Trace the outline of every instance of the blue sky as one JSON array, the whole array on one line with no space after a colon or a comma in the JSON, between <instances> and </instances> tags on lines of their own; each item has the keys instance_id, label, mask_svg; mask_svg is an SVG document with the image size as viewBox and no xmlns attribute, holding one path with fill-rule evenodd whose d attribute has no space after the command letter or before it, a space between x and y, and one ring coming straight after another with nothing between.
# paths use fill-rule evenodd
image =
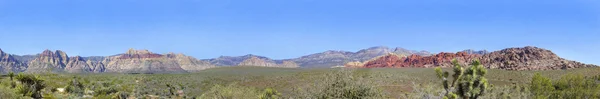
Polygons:
<instances>
[{"instance_id":1,"label":"blue sky","mask_svg":"<svg viewBox=\"0 0 600 99\"><path fill-rule=\"evenodd\" d=\"M341 50L354 51L374 46L402 47L417 50L427 50L433 52L452 52L467 49L477 49L498 50L509 47L536 46L552 50L562 57L587 63L600 64L600 6L600 1L596 0L0 0L0 48L6 52L16 54L32 54L39 53L46 49L66 51L70 56L80 55L85 56L102 56L123 53L129 48L146 49L159 53L175 52L182 53L202 59L223 56L235 56L249 54L261 55L277 59L292 58L328 50Z\"/></svg>"}]
</instances>

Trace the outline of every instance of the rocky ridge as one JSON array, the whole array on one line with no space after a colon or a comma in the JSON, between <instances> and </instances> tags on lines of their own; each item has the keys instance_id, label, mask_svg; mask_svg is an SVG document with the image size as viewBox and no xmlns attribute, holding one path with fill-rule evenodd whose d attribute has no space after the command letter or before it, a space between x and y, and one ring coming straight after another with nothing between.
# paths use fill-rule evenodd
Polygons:
<instances>
[{"instance_id":1,"label":"rocky ridge","mask_svg":"<svg viewBox=\"0 0 600 99\"><path fill-rule=\"evenodd\" d=\"M299 66L294 62L292 61L283 61L279 64L271 60L267 59L267 60L259 58L260 57L251 57L247 59L238 64L238 66L255 66L272 67L278 67L291 68L295 68Z\"/></svg>"},{"instance_id":2,"label":"rocky ridge","mask_svg":"<svg viewBox=\"0 0 600 99\"><path fill-rule=\"evenodd\" d=\"M367 62L361 66L358 67L375 68L380 67L393 67L391 68L410 67L424 68L435 67L447 67L451 66L451 61L455 58L461 65L466 65L474 60L480 60L482 64L488 68L511 70L548 70L565 69L576 68L591 67L596 65L585 64L560 58L549 50L528 46L521 48L509 48L498 51L487 53L482 55L478 53L471 53L468 51L463 51L455 53L440 53L435 55L429 56L411 55L407 57L400 57L393 55L386 55ZM356 67L358 66L346 66L349 67Z\"/></svg>"},{"instance_id":3,"label":"rocky ridge","mask_svg":"<svg viewBox=\"0 0 600 99\"><path fill-rule=\"evenodd\" d=\"M427 56L432 55L426 51L417 51L404 49L399 47L391 49L391 48L384 46L377 46L373 47L357 51L358 52L338 51L332 51L332 50L320 53L313 54L304 56L297 58L292 59L288 59L288 61L293 61L297 63L302 67L323 67L342 66L349 62L361 62L369 60L374 58L380 56L390 53L401 55L412 55L414 54L423 56Z\"/></svg>"},{"instance_id":4,"label":"rocky ridge","mask_svg":"<svg viewBox=\"0 0 600 99\"><path fill-rule=\"evenodd\" d=\"M24 71L27 67L26 64L20 62L14 58L14 56L4 52L0 48L0 74L4 73L13 72L20 72Z\"/></svg>"}]
</instances>

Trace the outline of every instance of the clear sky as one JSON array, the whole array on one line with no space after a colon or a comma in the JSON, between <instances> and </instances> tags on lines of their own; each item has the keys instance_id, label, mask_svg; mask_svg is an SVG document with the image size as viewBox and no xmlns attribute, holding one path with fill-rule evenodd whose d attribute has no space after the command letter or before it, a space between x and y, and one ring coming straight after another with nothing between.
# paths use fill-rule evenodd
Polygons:
<instances>
[{"instance_id":1,"label":"clear sky","mask_svg":"<svg viewBox=\"0 0 600 99\"><path fill-rule=\"evenodd\" d=\"M600 1L596 0L0 0L0 48L6 52L20 55L41 53L45 49L66 51L70 56L103 56L123 53L130 48L147 49L159 53L175 52L193 56L200 59L251 54L261 55L277 59L292 58L328 50L339 50L354 51L374 46L401 47L416 50L427 50L433 52L452 52L467 49L486 49L492 51L510 47L537 46L551 50L562 57L587 63L600 64Z\"/></svg>"}]
</instances>

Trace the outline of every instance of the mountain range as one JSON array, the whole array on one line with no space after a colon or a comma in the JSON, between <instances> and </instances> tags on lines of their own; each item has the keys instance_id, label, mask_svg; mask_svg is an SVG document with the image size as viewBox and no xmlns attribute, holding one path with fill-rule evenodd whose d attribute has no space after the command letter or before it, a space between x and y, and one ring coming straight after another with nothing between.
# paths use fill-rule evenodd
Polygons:
<instances>
[{"instance_id":1,"label":"mountain range","mask_svg":"<svg viewBox=\"0 0 600 99\"><path fill-rule=\"evenodd\" d=\"M68 56L67 53L60 50L53 51L49 50L45 50L41 53L34 55L16 55L6 53L0 49L0 73L15 72L57 72L80 73L96 73L107 72L130 73L173 73L194 72L209 68L225 66L259 66L272 67L295 68L328 68L336 66L357 67L365 68L390 67L394 68L401 67L447 67L451 65L451 60L456 59L462 64L466 64L476 59L481 60L482 63L489 68L493 68L511 70L546 70L591 67L596 65L585 64L560 58L549 50L530 46L519 48L509 48L498 51L490 52L483 50L479 51L473 50L465 50L454 53L444 52L433 54L427 51L418 51L401 48L391 48L383 46L376 46L355 52L331 50L290 59L273 60L267 57L249 54L242 56L223 56L215 58L201 60L182 54L169 53L163 54L154 53L147 50L141 50L129 49L127 52L110 56L91 56L87 57L75 56Z\"/></svg>"}]
</instances>

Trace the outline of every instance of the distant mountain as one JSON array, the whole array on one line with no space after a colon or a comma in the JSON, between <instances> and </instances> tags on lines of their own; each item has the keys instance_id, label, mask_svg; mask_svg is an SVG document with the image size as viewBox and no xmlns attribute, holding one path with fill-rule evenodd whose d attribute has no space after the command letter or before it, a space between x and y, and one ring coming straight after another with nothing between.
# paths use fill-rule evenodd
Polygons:
<instances>
[{"instance_id":1,"label":"distant mountain","mask_svg":"<svg viewBox=\"0 0 600 99\"><path fill-rule=\"evenodd\" d=\"M25 71L30 72L44 72L48 71L57 72L62 72L68 63L69 62L69 58L65 52L58 50L53 52L53 51L48 50L44 50L41 54L38 55L38 57L28 63L29 68Z\"/></svg>"},{"instance_id":2,"label":"distant mountain","mask_svg":"<svg viewBox=\"0 0 600 99\"><path fill-rule=\"evenodd\" d=\"M378 47L373 47L357 51L358 52L338 51L328 51L309 55L300 57L301 58L288 59L291 61L293 61L297 63L302 67L308 67L306 68L315 67L326 67L328 68L334 66L342 66L349 62L357 62L355 61L362 62L383 55L390 53L394 53L400 55L411 55L415 54L418 55L427 56L431 55L430 52L424 51L419 51L409 50L402 48L397 48L391 49L387 47L383 46L376 46Z\"/></svg>"},{"instance_id":3,"label":"distant mountain","mask_svg":"<svg viewBox=\"0 0 600 99\"><path fill-rule=\"evenodd\" d=\"M256 66L273 67L280 67L291 68L295 68L299 66L294 62L290 61L283 61L280 63L276 63L275 61L268 59L264 59L257 57L251 57L247 59L238 64L238 66Z\"/></svg>"},{"instance_id":4,"label":"distant mountain","mask_svg":"<svg viewBox=\"0 0 600 99\"><path fill-rule=\"evenodd\" d=\"M26 64L19 62L14 56L4 52L0 49L0 74L11 72L20 72L25 71L27 67Z\"/></svg>"},{"instance_id":5,"label":"distant mountain","mask_svg":"<svg viewBox=\"0 0 600 99\"><path fill-rule=\"evenodd\" d=\"M480 60L487 66L490 68L495 68L509 70L546 70L567 69L573 68L592 67L597 67L596 65L586 64L561 58L549 50L544 49L530 46L519 48L509 48L483 55Z\"/></svg>"},{"instance_id":6,"label":"distant mountain","mask_svg":"<svg viewBox=\"0 0 600 99\"><path fill-rule=\"evenodd\" d=\"M139 50L129 49L126 53L108 57L101 62L105 65L106 71L104 72L121 72L130 73L134 72L139 73L166 73L189 72L202 70L207 68L214 67L209 63L204 61L198 60L192 57L186 56L182 54L177 54L171 53L163 55L154 53L147 50Z\"/></svg>"},{"instance_id":7,"label":"distant mountain","mask_svg":"<svg viewBox=\"0 0 600 99\"><path fill-rule=\"evenodd\" d=\"M183 54L177 54L173 53L161 54L154 53L147 50L141 50L129 49L127 52L110 56L91 56L87 57L75 56L68 56L67 53L60 50L53 51L49 50L45 50L41 53L33 55L14 55L3 52L0 48L0 73L15 72L53 72L86 73L115 72L122 73L169 73L194 72L209 68L220 66L257 66L272 67L295 68L301 67L305 68L324 67L326 68L343 66L350 67L365 67L369 68L388 67L400 68L401 67L418 67L422 68L437 67L450 67L452 59L457 59L460 64L466 65L475 59L479 60L488 68L492 68L510 70L551 70L590 67L597 66L582 63L561 58L549 50L530 46L519 48L509 48L498 51L490 52L483 50L478 51L474 50L465 50L454 53L444 52L433 54L427 51L422 51L408 50L400 47L394 48L390 48L383 46L376 46L355 52L343 51L335 51L331 50L290 59L275 60L267 57L249 54L242 56L222 56L217 58L200 60Z\"/></svg>"},{"instance_id":8,"label":"distant mountain","mask_svg":"<svg viewBox=\"0 0 600 99\"><path fill-rule=\"evenodd\" d=\"M147 50L138 50L130 49L127 53L121 54L106 57L102 56L83 57L79 56L70 57L64 52L60 50L53 51L49 50L46 50L39 54L35 55L24 55L19 57L23 61L27 61L27 63L20 62L18 59L13 57L14 55L7 54L0 50L0 58L3 58L0 61L0 73L5 73L10 71L17 72L31 72L35 73L44 72L57 72L80 73L114 72L129 73L166 73L189 72L193 72L213 67L210 63L203 61L181 54L167 53L169 54L159 54L153 53ZM35 56L35 58L31 58L31 56Z\"/></svg>"},{"instance_id":9,"label":"distant mountain","mask_svg":"<svg viewBox=\"0 0 600 99\"><path fill-rule=\"evenodd\" d=\"M450 67L452 59L457 59L460 64L466 65L476 59L480 60L483 65L488 68L511 70L551 70L564 69L588 67L592 67L596 65L585 64L560 58L549 50L528 46L521 48L509 48L489 53L485 53L485 51L463 51L455 53L440 53L435 55L429 56L412 55L407 57L401 57L394 55L386 55L358 65L363 65L361 66L352 65L358 63L348 63L347 67L365 67L369 68L384 67L392 67L396 68L403 67L419 67L423 68L434 67Z\"/></svg>"},{"instance_id":10,"label":"distant mountain","mask_svg":"<svg viewBox=\"0 0 600 99\"><path fill-rule=\"evenodd\" d=\"M20 62L24 63L28 63L29 61L33 60L39 56L39 54L37 55L12 55L14 58L15 59Z\"/></svg>"},{"instance_id":11,"label":"distant mountain","mask_svg":"<svg viewBox=\"0 0 600 99\"><path fill-rule=\"evenodd\" d=\"M267 62L270 62L275 63L275 60L273 60L269 58L262 56L255 55L249 54L247 55L234 57L232 56L222 56L217 58L209 59L203 59L203 61L206 61L217 66L236 66L246 60L254 57L257 58L258 58Z\"/></svg>"}]
</instances>

